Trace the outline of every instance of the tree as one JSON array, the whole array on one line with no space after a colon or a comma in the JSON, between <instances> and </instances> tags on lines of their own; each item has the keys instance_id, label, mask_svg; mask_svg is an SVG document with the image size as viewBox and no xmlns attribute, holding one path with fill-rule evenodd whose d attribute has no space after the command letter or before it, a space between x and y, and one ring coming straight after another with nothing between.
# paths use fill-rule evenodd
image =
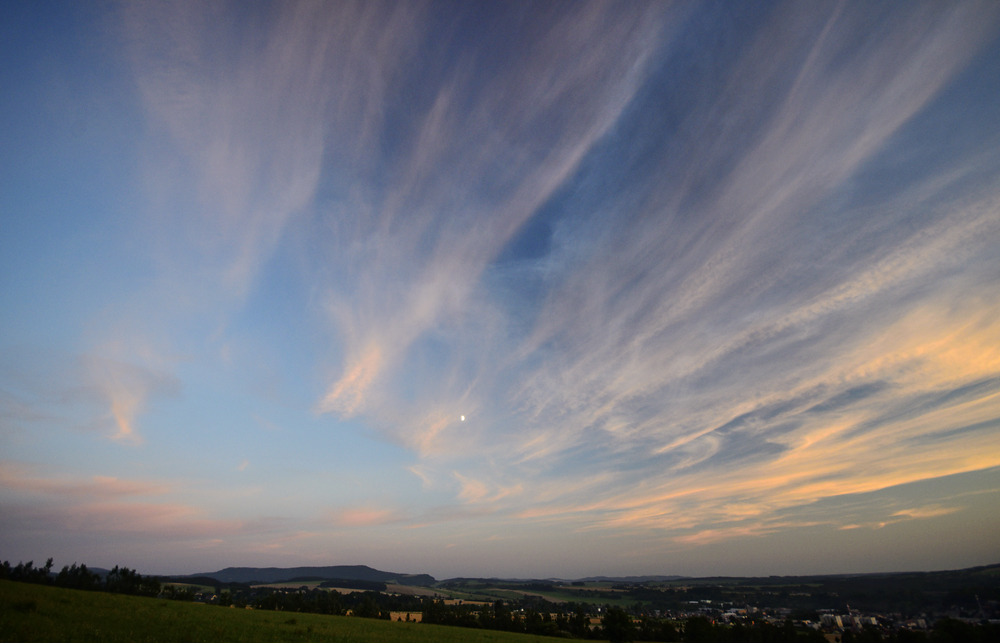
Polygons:
<instances>
[{"instance_id":1,"label":"tree","mask_svg":"<svg viewBox=\"0 0 1000 643\"><path fill-rule=\"evenodd\" d=\"M56 586L82 590L99 590L101 580L99 575L88 570L86 566L82 564L78 566L75 562L72 566L64 566L55 579Z\"/></svg>"},{"instance_id":2,"label":"tree","mask_svg":"<svg viewBox=\"0 0 1000 643\"><path fill-rule=\"evenodd\" d=\"M713 627L710 621L706 618L702 616L690 617L686 622L684 630L684 641L688 641L698 643L711 641L713 638Z\"/></svg>"},{"instance_id":3,"label":"tree","mask_svg":"<svg viewBox=\"0 0 1000 643\"><path fill-rule=\"evenodd\" d=\"M126 567L115 566L108 574L105 580L105 590L112 593L120 593L154 597L159 595L161 588L158 579L150 576L145 577Z\"/></svg>"},{"instance_id":4,"label":"tree","mask_svg":"<svg viewBox=\"0 0 1000 643\"><path fill-rule=\"evenodd\" d=\"M680 636L674 627L672 623L666 620L655 620L644 615L640 618L637 639L643 641L670 642L681 641Z\"/></svg>"},{"instance_id":5,"label":"tree","mask_svg":"<svg viewBox=\"0 0 1000 643\"><path fill-rule=\"evenodd\" d=\"M576 604L573 614L568 620L569 631L578 638L586 638L590 632L589 624L590 622L585 607L581 604Z\"/></svg>"},{"instance_id":6,"label":"tree","mask_svg":"<svg viewBox=\"0 0 1000 643\"><path fill-rule=\"evenodd\" d=\"M605 636L613 643L620 643L634 640L636 632L635 626L632 622L631 617L623 609L616 607L611 607L607 611L602 620L602 624Z\"/></svg>"},{"instance_id":7,"label":"tree","mask_svg":"<svg viewBox=\"0 0 1000 643\"><path fill-rule=\"evenodd\" d=\"M355 607L353 611L354 616L379 619L382 615L378 605L372 595L367 592L360 604Z\"/></svg>"},{"instance_id":8,"label":"tree","mask_svg":"<svg viewBox=\"0 0 1000 643\"><path fill-rule=\"evenodd\" d=\"M0 578L29 583L33 583L46 584L51 582L50 573L53 562L53 558L48 558L45 567L35 568L32 561L25 563L20 563L16 566L12 568L9 562L5 561L0 568Z\"/></svg>"},{"instance_id":9,"label":"tree","mask_svg":"<svg viewBox=\"0 0 1000 643\"><path fill-rule=\"evenodd\" d=\"M934 643L948 643L971 642L977 640L975 629L970 625L957 619L949 618L944 618L937 621L934 626L930 634L930 640Z\"/></svg>"}]
</instances>

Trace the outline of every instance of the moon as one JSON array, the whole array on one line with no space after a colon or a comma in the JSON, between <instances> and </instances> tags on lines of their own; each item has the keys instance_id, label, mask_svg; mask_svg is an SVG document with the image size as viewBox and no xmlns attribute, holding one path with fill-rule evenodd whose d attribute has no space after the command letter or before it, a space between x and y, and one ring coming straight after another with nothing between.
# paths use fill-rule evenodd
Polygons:
<instances>
[{"instance_id":1,"label":"moon","mask_svg":"<svg viewBox=\"0 0 1000 643\"><path fill-rule=\"evenodd\" d=\"M460 416L460 420L464 422L465 421L465 417L466 416L462 415Z\"/></svg>"}]
</instances>

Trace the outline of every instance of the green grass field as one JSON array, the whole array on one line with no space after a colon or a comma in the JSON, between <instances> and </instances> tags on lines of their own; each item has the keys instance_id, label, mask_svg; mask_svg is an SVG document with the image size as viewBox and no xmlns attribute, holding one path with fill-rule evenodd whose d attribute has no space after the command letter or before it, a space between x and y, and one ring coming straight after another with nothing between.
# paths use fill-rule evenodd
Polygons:
<instances>
[{"instance_id":1,"label":"green grass field","mask_svg":"<svg viewBox=\"0 0 1000 643\"><path fill-rule=\"evenodd\" d=\"M503 586L478 585L473 588L465 587L461 591L451 588L436 588L436 591L447 594L452 598L460 598L465 600L491 602L498 598L506 600L519 600L527 596L538 596L555 603L574 601L599 605L610 605L620 607L627 607L635 604L636 600L627 596L622 592L612 589L612 583L600 584L591 582L586 588L564 587L555 587L550 590L525 589L519 591L515 588ZM602 592L612 597L601 596ZM615 595L621 593L621 598Z\"/></svg>"},{"instance_id":2,"label":"green grass field","mask_svg":"<svg viewBox=\"0 0 1000 643\"><path fill-rule=\"evenodd\" d=\"M425 642L518 643L552 643L552 638L430 625L382 621L369 619L269 611L240 610L193 603L70 590L0 580L0 642L108 643L251 643L330 641L341 643Z\"/></svg>"}]
</instances>

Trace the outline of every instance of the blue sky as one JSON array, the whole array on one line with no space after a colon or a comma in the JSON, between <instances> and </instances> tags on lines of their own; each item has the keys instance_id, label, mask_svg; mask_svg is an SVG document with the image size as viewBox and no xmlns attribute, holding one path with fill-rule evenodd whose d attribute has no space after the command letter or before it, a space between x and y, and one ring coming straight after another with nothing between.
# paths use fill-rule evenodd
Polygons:
<instances>
[{"instance_id":1,"label":"blue sky","mask_svg":"<svg viewBox=\"0 0 1000 643\"><path fill-rule=\"evenodd\" d=\"M953 568L999 561L1000 502L1000 10L995 3L395 3L32 3L3 7L0 29L0 409L0 556L184 574L227 567L353 564L432 575L570 577L603 574L793 574Z\"/></svg>"}]
</instances>

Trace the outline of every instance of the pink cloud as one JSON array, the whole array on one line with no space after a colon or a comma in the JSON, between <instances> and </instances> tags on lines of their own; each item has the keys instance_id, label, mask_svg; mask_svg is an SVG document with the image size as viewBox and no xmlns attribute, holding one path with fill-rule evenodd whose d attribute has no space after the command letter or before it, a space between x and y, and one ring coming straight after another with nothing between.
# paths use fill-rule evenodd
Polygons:
<instances>
[{"instance_id":1,"label":"pink cloud","mask_svg":"<svg viewBox=\"0 0 1000 643\"><path fill-rule=\"evenodd\" d=\"M366 507L352 507L330 513L332 521L336 526L349 527L365 527L396 523L404 521L405 517L395 510Z\"/></svg>"},{"instance_id":2,"label":"pink cloud","mask_svg":"<svg viewBox=\"0 0 1000 643\"><path fill-rule=\"evenodd\" d=\"M107 476L94 476L87 478L71 478L67 477L49 478L32 475L30 466L17 463L4 462L0 464L0 488L35 494L63 497L86 498L97 500L135 496L162 495L171 491L171 486L163 483L138 480L124 480Z\"/></svg>"},{"instance_id":3,"label":"pink cloud","mask_svg":"<svg viewBox=\"0 0 1000 643\"><path fill-rule=\"evenodd\" d=\"M49 532L60 530L81 534L144 536L156 539L198 539L237 535L244 530L246 523L241 521L205 519L200 509L178 503L134 503L110 501L84 504L62 504L45 506L11 505L5 506L3 512L9 521L5 529L9 531L34 532L38 531Z\"/></svg>"}]
</instances>

